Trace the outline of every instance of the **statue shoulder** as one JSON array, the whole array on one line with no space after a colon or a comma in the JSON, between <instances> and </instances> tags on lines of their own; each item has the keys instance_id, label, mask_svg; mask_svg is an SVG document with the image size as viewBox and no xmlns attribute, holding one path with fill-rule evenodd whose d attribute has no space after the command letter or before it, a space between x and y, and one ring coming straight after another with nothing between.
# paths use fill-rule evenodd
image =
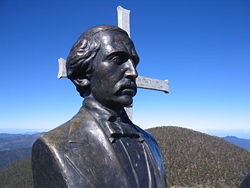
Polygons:
<instances>
[{"instance_id":1,"label":"statue shoulder","mask_svg":"<svg viewBox=\"0 0 250 188\"><path fill-rule=\"evenodd\" d=\"M42 135L41 135L39 139L43 142L50 147L53 147L60 148L60 146L66 142L68 138L68 133L70 128L70 124L71 123L67 122L66 123L46 133Z\"/></svg>"},{"instance_id":2,"label":"statue shoulder","mask_svg":"<svg viewBox=\"0 0 250 188\"><path fill-rule=\"evenodd\" d=\"M81 108L79 112L68 121L65 123L55 128L40 136L40 140L42 141L51 148L55 148L61 150L67 142L69 138L70 131L72 131L75 127L79 127L80 123L82 126L80 127L84 127L83 124L87 124L88 123L90 118L89 119L88 114L84 108Z\"/></svg>"},{"instance_id":3,"label":"statue shoulder","mask_svg":"<svg viewBox=\"0 0 250 188\"><path fill-rule=\"evenodd\" d=\"M40 136L35 142L32 147L32 166L34 185L35 188L52 187L68 187L69 183L67 177L69 168L64 156L67 149L67 145L70 131L71 127L84 121L85 116L80 116L78 112L72 119L58 127Z\"/></svg>"}]
</instances>

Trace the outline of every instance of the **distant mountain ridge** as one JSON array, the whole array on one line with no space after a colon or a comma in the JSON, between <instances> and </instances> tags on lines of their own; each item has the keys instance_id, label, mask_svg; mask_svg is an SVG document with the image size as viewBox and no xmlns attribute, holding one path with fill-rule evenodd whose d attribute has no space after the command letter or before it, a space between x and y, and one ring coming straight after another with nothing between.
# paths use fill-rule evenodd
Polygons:
<instances>
[{"instance_id":1,"label":"distant mountain ridge","mask_svg":"<svg viewBox=\"0 0 250 188\"><path fill-rule=\"evenodd\" d=\"M205 187L214 188L236 188L245 177L245 176L250 169L250 152L242 148L236 146L220 138L208 135L188 129L177 127L158 127L147 130L155 136L161 149L165 164L167 175L168 185L173 186L191 188ZM30 157L26 157L15 162L3 168L0 168L0 187L7 187L12 188L19 187L32 188L32 178Z\"/></svg>"},{"instance_id":2,"label":"distant mountain ridge","mask_svg":"<svg viewBox=\"0 0 250 188\"><path fill-rule=\"evenodd\" d=\"M11 150L23 148L31 148L31 147L33 143L41 134L42 133L38 133L36 134L31 134L33 135L25 134L26 135L20 134L0 134L0 151Z\"/></svg>"},{"instance_id":3,"label":"distant mountain ridge","mask_svg":"<svg viewBox=\"0 0 250 188\"><path fill-rule=\"evenodd\" d=\"M228 137L223 137L224 140L229 142L233 144L243 148L249 151L250 151L250 139L244 139L233 136L226 136Z\"/></svg>"},{"instance_id":4,"label":"distant mountain ridge","mask_svg":"<svg viewBox=\"0 0 250 188\"><path fill-rule=\"evenodd\" d=\"M21 135L28 134L35 134L43 132L46 132L50 130L48 129L23 129L7 128L0 128L0 134L23 134Z\"/></svg>"},{"instance_id":5,"label":"distant mountain ridge","mask_svg":"<svg viewBox=\"0 0 250 188\"><path fill-rule=\"evenodd\" d=\"M14 162L19 159L26 157L30 157L31 155L31 148L33 143L41 134L42 133L30 135L28 134L22 135L24 134L7 134L1 133L0 136L0 168L1 168Z\"/></svg>"},{"instance_id":6,"label":"distant mountain ridge","mask_svg":"<svg viewBox=\"0 0 250 188\"><path fill-rule=\"evenodd\" d=\"M31 155L31 147L27 148L23 148L17 149L12 150L0 151L0 168L1 168L14 162L25 157L30 157Z\"/></svg>"},{"instance_id":7,"label":"distant mountain ridge","mask_svg":"<svg viewBox=\"0 0 250 188\"><path fill-rule=\"evenodd\" d=\"M20 136L24 134L14 134L4 133L0 133L0 138L6 138L11 137Z\"/></svg>"}]
</instances>

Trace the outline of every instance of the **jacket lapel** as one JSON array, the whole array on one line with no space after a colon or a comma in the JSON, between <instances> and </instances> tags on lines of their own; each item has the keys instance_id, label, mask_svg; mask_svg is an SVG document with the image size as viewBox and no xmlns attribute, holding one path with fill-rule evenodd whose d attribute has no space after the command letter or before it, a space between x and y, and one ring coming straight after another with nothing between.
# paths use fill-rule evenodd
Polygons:
<instances>
[{"instance_id":1,"label":"jacket lapel","mask_svg":"<svg viewBox=\"0 0 250 188\"><path fill-rule=\"evenodd\" d=\"M86 109L82 108L78 114L71 120L70 125L70 129L68 142L66 148L65 159L72 168L75 174L76 172L78 176L80 176L90 185L94 187L130 187L127 178L121 165L117 158L112 146L108 139L100 127L99 123L93 117ZM76 182L77 185L82 183Z\"/></svg>"}]
</instances>

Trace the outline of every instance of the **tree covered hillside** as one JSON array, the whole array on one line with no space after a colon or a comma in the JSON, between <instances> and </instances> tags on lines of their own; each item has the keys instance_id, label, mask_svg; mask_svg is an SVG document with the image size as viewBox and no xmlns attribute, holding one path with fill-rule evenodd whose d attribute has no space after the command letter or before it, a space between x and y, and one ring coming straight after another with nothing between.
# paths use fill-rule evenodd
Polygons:
<instances>
[{"instance_id":1,"label":"tree covered hillside","mask_svg":"<svg viewBox=\"0 0 250 188\"><path fill-rule=\"evenodd\" d=\"M170 185L189 186L207 185L207 186L216 188L221 187L229 187L227 188L237 187L244 178L248 171L250 171L250 152L227 142L220 138L211 136L195 131L183 128L168 126L170 127L160 127L147 130L152 133L156 138L162 151L165 162L165 166L167 170L167 178Z\"/></svg>"},{"instance_id":2,"label":"tree covered hillside","mask_svg":"<svg viewBox=\"0 0 250 188\"><path fill-rule=\"evenodd\" d=\"M12 164L0 169L0 188L33 188L32 176L31 163L31 159L30 157L26 157L24 158L19 160L13 163Z\"/></svg>"}]
</instances>

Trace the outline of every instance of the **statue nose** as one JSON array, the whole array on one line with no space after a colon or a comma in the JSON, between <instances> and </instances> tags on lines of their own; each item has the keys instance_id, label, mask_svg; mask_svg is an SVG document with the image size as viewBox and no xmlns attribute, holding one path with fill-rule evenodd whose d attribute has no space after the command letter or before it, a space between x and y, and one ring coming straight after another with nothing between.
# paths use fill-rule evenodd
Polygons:
<instances>
[{"instance_id":1,"label":"statue nose","mask_svg":"<svg viewBox=\"0 0 250 188\"><path fill-rule=\"evenodd\" d=\"M127 67L125 74L126 77L134 78L138 77L138 74L135 66L133 62L133 60L129 59L126 63L126 69Z\"/></svg>"}]
</instances>

